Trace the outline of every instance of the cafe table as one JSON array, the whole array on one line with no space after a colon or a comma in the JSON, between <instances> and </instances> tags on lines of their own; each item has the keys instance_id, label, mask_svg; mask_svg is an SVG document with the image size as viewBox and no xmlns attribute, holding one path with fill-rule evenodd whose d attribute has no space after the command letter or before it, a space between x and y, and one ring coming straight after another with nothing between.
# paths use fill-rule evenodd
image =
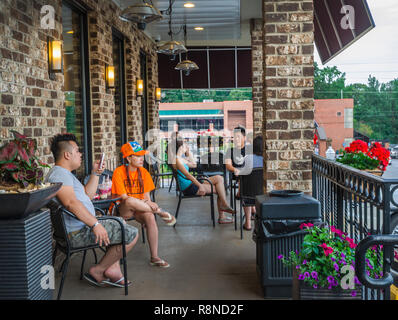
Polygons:
<instances>
[{"instance_id":1,"label":"cafe table","mask_svg":"<svg viewBox=\"0 0 398 320\"><path fill-rule=\"evenodd\" d=\"M95 207L104 210L106 214L109 214L108 211L111 204L112 203L114 203L116 205L119 200L121 200L121 196L120 196L116 194L112 194L102 199L101 198L97 199L93 199L92 202L94 206Z\"/></svg>"}]
</instances>

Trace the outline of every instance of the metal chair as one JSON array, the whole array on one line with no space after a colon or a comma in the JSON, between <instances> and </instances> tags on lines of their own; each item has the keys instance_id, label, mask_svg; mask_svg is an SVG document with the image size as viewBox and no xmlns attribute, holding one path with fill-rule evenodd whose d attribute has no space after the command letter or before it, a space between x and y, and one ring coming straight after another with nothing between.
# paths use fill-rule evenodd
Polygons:
<instances>
[{"instance_id":1,"label":"metal chair","mask_svg":"<svg viewBox=\"0 0 398 320\"><path fill-rule=\"evenodd\" d=\"M96 248L102 248L97 244L77 248L72 246L69 239L65 224L64 215L65 214L73 218L79 220L76 216L65 208L55 200L51 200L48 206L51 211L51 218L53 229L53 235L55 242L55 246L53 254L53 265L54 267L57 251L59 250L64 253L66 257L61 266L60 272L62 272L62 276L60 286L58 291L57 300L60 300L69 263L71 257L74 253L83 252L83 257L81 266L80 279L81 281L83 278L83 272L86 255L87 250L93 250L96 264L97 262L97 257L95 251ZM123 223L114 217L104 215L104 216L97 217L97 220L114 220L119 223L122 236L122 240L121 243L123 256L121 260L123 267L125 283L125 295L128 295L127 266L125 242L125 232ZM96 208L96 210L104 214L103 210Z\"/></svg>"},{"instance_id":2,"label":"metal chair","mask_svg":"<svg viewBox=\"0 0 398 320\"><path fill-rule=\"evenodd\" d=\"M241 239L243 239L243 207L249 207L255 205L255 200L256 196L264 194L263 187L263 168L254 168L249 175L245 175L239 176L240 190L240 225Z\"/></svg>"},{"instance_id":3,"label":"metal chair","mask_svg":"<svg viewBox=\"0 0 398 320\"><path fill-rule=\"evenodd\" d=\"M176 182L176 188L179 199L178 198L178 203L175 215L176 220L177 219L182 199L193 198L197 198L202 196L195 195L189 196L184 195L181 189L180 184L178 178L177 180L178 175L183 176L179 172L172 167L172 172L174 179ZM211 218L213 223L213 227L215 227L214 205L214 200L213 187L214 187L210 180L205 176L198 175L196 178L199 182L206 181L210 184L211 188L211 192L212 193L204 195L210 197L211 214ZM175 223L174 228L176 225Z\"/></svg>"}]
</instances>

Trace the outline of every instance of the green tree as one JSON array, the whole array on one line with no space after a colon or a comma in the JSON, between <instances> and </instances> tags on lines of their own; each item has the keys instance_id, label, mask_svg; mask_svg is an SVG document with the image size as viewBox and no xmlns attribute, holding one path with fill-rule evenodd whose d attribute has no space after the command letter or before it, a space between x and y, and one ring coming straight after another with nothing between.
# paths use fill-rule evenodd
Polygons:
<instances>
[{"instance_id":1,"label":"green tree","mask_svg":"<svg viewBox=\"0 0 398 320\"><path fill-rule=\"evenodd\" d=\"M315 61L314 66L314 83L315 99L341 99L341 93L345 87L345 74L338 70L336 66L332 67L319 68L317 63Z\"/></svg>"}]
</instances>

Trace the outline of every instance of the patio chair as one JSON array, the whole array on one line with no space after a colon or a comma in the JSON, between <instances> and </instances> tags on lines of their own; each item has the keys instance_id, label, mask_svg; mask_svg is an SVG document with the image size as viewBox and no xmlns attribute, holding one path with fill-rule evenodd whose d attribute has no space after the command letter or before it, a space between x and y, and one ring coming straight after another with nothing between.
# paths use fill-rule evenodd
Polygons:
<instances>
[{"instance_id":1,"label":"patio chair","mask_svg":"<svg viewBox=\"0 0 398 320\"><path fill-rule=\"evenodd\" d=\"M178 203L175 215L176 220L178 217L180 206L182 199L195 198L202 197L197 195L188 196L184 195L181 189L179 181L176 176L180 175L181 177L181 173L180 173L172 167L172 172L174 179L176 182L176 188L179 199L178 198ZM196 178L199 182L206 181L210 184L211 188L211 192L212 193L204 195L210 197L211 214L211 218L213 223L213 227L215 227L214 205L213 185L209 179L207 179L208 177L202 175L198 175ZM175 223L174 227L177 225Z\"/></svg>"},{"instance_id":2,"label":"patio chair","mask_svg":"<svg viewBox=\"0 0 398 320\"><path fill-rule=\"evenodd\" d=\"M239 191L239 178L232 173L233 172L228 171L228 175L229 179L228 187L230 196L230 205L235 211L236 213L237 207L236 201L240 199L240 197L236 195L237 191L238 189ZM237 219L235 219L235 230L237 230Z\"/></svg>"},{"instance_id":3,"label":"patio chair","mask_svg":"<svg viewBox=\"0 0 398 320\"><path fill-rule=\"evenodd\" d=\"M60 286L58 291L57 300L60 300L62 293L70 258L74 253L83 252L83 256L80 274L80 280L83 280L83 272L86 255L87 250L92 250L95 258L95 263L97 263L97 257L95 251L96 248L104 249L97 244L95 244L83 247L73 247L70 242L65 224L64 215L65 214L75 219L78 219L73 213L69 211L56 201L55 200L51 200L48 206L51 211L51 218L53 229L53 237L55 241L55 246L53 254L53 267L58 250L64 253L66 257L61 266L60 272L62 272L62 276ZM119 220L114 217L104 215L105 213L102 209L96 208L103 216L98 216L96 220L109 220L111 219L117 221L120 225L122 236L122 241L121 241L123 256L121 260L123 267L124 279L127 279L127 266L125 242L124 225ZM125 281L125 295L128 295L128 281Z\"/></svg>"},{"instance_id":4,"label":"patio chair","mask_svg":"<svg viewBox=\"0 0 398 320\"><path fill-rule=\"evenodd\" d=\"M240 225L241 239L243 239L243 208L253 206L255 205L255 200L256 196L264 194L263 187L263 168L254 168L249 175L245 175L239 176L240 188Z\"/></svg>"},{"instance_id":5,"label":"patio chair","mask_svg":"<svg viewBox=\"0 0 398 320\"><path fill-rule=\"evenodd\" d=\"M162 187L164 186L163 183L163 177L172 175L172 171L164 172L160 172L159 159L154 156L153 154L149 154L150 164L150 171L154 181L155 189L151 193L152 201L156 203L155 198L156 187L157 189L160 179L162 182ZM174 178L173 175L169 186L169 192L170 192L173 182ZM161 162L161 166L163 165Z\"/></svg>"}]
</instances>

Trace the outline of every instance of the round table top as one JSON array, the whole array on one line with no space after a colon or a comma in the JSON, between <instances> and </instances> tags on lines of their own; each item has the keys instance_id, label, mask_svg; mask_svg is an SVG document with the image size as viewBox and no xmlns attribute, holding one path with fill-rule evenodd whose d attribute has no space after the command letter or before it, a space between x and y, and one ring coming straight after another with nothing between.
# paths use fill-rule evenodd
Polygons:
<instances>
[{"instance_id":1,"label":"round table top","mask_svg":"<svg viewBox=\"0 0 398 320\"><path fill-rule=\"evenodd\" d=\"M102 199L93 199L92 202L94 205L109 204L112 202L116 201L121 199L121 196L116 194L111 194L113 195L106 197L108 198Z\"/></svg>"}]
</instances>

